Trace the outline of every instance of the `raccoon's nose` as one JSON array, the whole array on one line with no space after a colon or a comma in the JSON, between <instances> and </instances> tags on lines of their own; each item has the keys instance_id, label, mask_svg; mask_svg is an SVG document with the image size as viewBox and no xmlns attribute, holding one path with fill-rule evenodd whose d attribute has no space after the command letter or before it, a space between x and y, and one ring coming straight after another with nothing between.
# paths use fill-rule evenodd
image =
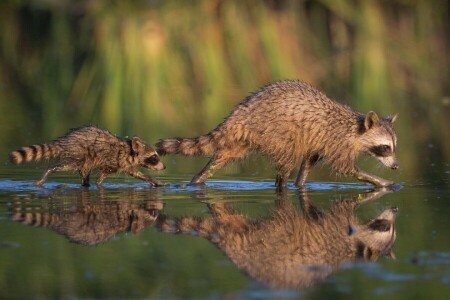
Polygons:
<instances>
[{"instance_id":1,"label":"raccoon's nose","mask_svg":"<svg viewBox=\"0 0 450 300\"><path fill-rule=\"evenodd\" d=\"M390 168L395 170L399 168L399 164L396 162L391 166L392 167Z\"/></svg>"}]
</instances>

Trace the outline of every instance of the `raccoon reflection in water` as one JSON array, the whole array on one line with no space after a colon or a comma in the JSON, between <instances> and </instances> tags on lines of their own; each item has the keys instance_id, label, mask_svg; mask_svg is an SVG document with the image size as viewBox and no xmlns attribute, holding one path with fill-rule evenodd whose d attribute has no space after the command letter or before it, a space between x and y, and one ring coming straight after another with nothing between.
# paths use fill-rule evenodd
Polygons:
<instances>
[{"instance_id":1,"label":"raccoon reflection in water","mask_svg":"<svg viewBox=\"0 0 450 300\"><path fill-rule=\"evenodd\" d=\"M107 200L102 189L100 191L100 201L94 198L91 202L89 191L83 189L74 191L80 193L78 200L68 204L70 209L63 205L59 205L50 210L44 207L39 207L36 209L35 205L30 207L23 205L27 203L20 200L13 202L11 220L35 227L44 227L56 232L64 236L71 242L83 245L96 245L107 241L117 234L123 232L129 232L137 234L154 223L157 219L160 212L163 208L163 204L159 199L158 195L152 191L137 191L132 189L127 193L128 199L119 201L115 200ZM139 201L144 198L148 200L145 201Z\"/></svg>"},{"instance_id":2,"label":"raccoon reflection in water","mask_svg":"<svg viewBox=\"0 0 450 300\"><path fill-rule=\"evenodd\" d=\"M191 234L193 232L217 245L233 262L236 266L253 278L274 287L281 288L304 288L323 280L344 263L358 260L375 261L382 256L395 257L392 248L396 238L395 223L397 208L388 208L371 221L361 223L354 215L354 210L362 203L380 197L390 191L382 189L368 194L361 199L344 200L335 203L329 212L323 212L311 203L306 193L300 193L300 204L303 214L296 210L292 203L285 201L275 209L269 218L253 221L236 212L224 203L216 203L208 205L212 218L185 217L176 219L162 218L156 223L163 232Z\"/></svg>"},{"instance_id":3,"label":"raccoon reflection in water","mask_svg":"<svg viewBox=\"0 0 450 300\"><path fill-rule=\"evenodd\" d=\"M156 196L153 201L138 202L134 201L102 201L97 203L89 201L89 191L81 190L81 201L76 203L76 208L45 212L44 208L33 212L19 201L13 207L12 219L34 227L45 227L65 236L72 242L85 245L94 245L107 241L117 233L127 231L137 233L149 226L155 226L164 233L196 234L216 245L240 269L256 280L277 288L304 288L324 280L344 263L358 260L375 261L382 256L395 257L392 250L396 238L395 223L397 208L389 208L370 221L362 223L355 217L354 210L362 203L379 198L390 191L381 189L367 194L363 197L336 202L328 212L322 211L311 203L306 193L300 193L300 202L301 212L289 201L283 199L266 219L252 220L237 212L223 202L207 204L212 217L204 217L190 216L178 218L171 218L163 213L163 205Z\"/></svg>"}]
</instances>

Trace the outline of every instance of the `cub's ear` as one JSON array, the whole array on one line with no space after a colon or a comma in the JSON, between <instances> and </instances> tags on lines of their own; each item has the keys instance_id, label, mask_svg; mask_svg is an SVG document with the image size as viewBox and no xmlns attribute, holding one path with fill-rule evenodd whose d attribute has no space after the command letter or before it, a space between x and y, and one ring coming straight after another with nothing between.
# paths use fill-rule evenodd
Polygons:
<instances>
[{"instance_id":1,"label":"cub's ear","mask_svg":"<svg viewBox=\"0 0 450 300\"><path fill-rule=\"evenodd\" d=\"M385 120L392 124L393 123L395 122L398 116L398 113L396 114L395 115L386 117Z\"/></svg>"},{"instance_id":2,"label":"cub's ear","mask_svg":"<svg viewBox=\"0 0 450 300\"><path fill-rule=\"evenodd\" d=\"M140 149L142 149L144 145L143 146L143 142L138 136L134 136L131 141L132 147L133 152L138 153L140 152Z\"/></svg>"},{"instance_id":3,"label":"cub's ear","mask_svg":"<svg viewBox=\"0 0 450 300\"><path fill-rule=\"evenodd\" d=\"M365 116L364 125L365 129L368 130L374 127L379 125L379 121L380 121L378 116L375 112L371 111Z\"/></svg>"}]
</instances>

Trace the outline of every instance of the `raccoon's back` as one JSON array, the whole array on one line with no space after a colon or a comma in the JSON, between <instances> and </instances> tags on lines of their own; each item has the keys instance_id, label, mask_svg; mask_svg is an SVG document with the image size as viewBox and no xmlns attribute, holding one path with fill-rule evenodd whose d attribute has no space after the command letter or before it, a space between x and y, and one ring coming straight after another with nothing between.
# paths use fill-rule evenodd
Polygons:
<instances>
[{"instance_id":1,"label":"raccoon's back","mask_svg":"<svg viewBox=\"0 0 450 300\"><path fill-rule=\"evenodd\" d=\"M10 161L15 164L19 164L24 162L37 161L41 159L47 159L58 158L66 161L79 162L88 160L95 161L99 164L103 164L109 160L116 158L118 152L126 153L127 142L114 136L108 131L97 128L93 126L87 126L79 128L71 129L68 133L60 137L49 143L26 146L9 154Z\"/></svg>"},{"instance_id":2,"label":"raccoon's back","mask_svg":"<svg viewBox=\"0 0 450 300\"><path fill-rule=\"evenodd\" d=\"M327 153L327 149L343 140L349 134L357 131L357 114L348 107L330 99L320 91L301 81L284 81L273 83L258 90L249 96L233 110L230 116L217 128L225 135L231 137L237 142L244 141L254 149L270 155L282 164L291 164L296 163L296 159L307 153Z\"/></svg>"},{"instance_id":3,"label":"raccoon's back","mask_svg":"<svg viewBox=\"0 0 450 300\"><path fill-rule=\"evenodd\" d=\"M330 117L337 119L341 122L353 124L354 113L349 107L336 102L330 99L323 93L305 82L298 80L287 80L270 84L261 88L250 95L235 108L223 124L224 128L231 125L235 128L240 126L251 132L262 134L271 131L281 134L292 132L299 133L306 133L314 127L329 126L329 121Z\"/></svg>"},{"instance_id":4,"label":"raccoon's back","mask_svg":"<svg viewBox=\"0 0 450 300\"><path fill-rule=\"evenodd\" d=\"M64 150L67 159L80 160L89 159L91 160L98 159L106 161L116 158L118 152L126 152L127 142L118 138L109 132L110 131L103 130L93 126L87 126L70 130L67 134L54 141L54 143L60 145Z\"/></svg>"}]
</instances>

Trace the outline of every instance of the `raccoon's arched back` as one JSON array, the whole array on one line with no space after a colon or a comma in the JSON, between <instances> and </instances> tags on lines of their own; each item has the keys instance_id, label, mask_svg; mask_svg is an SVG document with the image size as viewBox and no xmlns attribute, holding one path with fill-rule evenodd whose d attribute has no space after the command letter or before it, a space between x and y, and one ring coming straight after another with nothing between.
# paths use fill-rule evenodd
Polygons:
<instances>
[{"instance_id":1,"label":"raccoon's arched back","mask_svg":"<svg viewBox=\"0 0 450 300\"><path fill-rule=\"evenodd\" d=\"M62 150L60 146L52 144L41 144L39 145L34 145L22 147L21 149L14 151L9 154L9 159L11 163L16 164L20 164L24 162L37 161L41 159L48 159L57 157L61 154Z\"/></svg>"}]
</instances>

